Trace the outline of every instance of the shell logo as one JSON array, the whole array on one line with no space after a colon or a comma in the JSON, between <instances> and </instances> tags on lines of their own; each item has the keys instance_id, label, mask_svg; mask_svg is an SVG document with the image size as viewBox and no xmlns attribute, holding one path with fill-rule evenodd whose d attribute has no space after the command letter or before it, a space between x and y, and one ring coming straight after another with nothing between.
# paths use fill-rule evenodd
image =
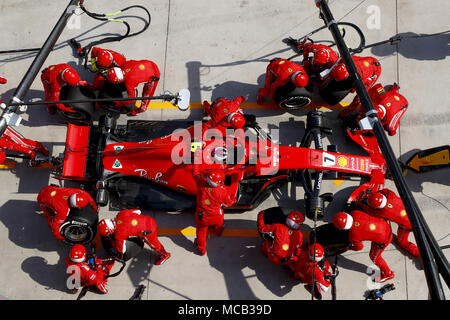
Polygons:
<instances>
[{"instance_id":1,"label":"shell logo","mask_svg":"<svg viewBox=\"0 0 450 320\"><path fill-rule=\"evenodd\" d=\"M374 224L370 224L369 227L370 230L373 231L377 228L376 227Z\"/></svg>"},{"instance_id":2,"label":"shell logo","mask_svg":"<svg viewBox=\"0 0 450 320\"><path fill-rule=\"evenodd\" d=\"M400 213L400 215L403 216L401 217L406 216L406 214L407 214L405 210L402 210Z\"/></svg>"},{"instance_id":3,"label":"shell logo","mask_svg":"<svg viewBox=\"0 0 450 320\"><path fill-rule=\"evenodd\" d=\"M209 199L206 199L204 202L205 204L209 206L211 203Z\"/></svg>"},{"instance_id":4,"label":"shell logo","mask_svg":"<svg viewBox=\"0 0 450 320\"><path fill-rule=\"evenodd\" d=\"M369 65L369 62L365 61L364 64L365 67L369 67L370 63Z\"/></svg>"},{"instance_id":5,"label":"shell logo","mask_svg":"<svg viewBox=\"0 0 450 320\"><path fill-rule=\"evenodd\" d=\"M141 70L145 70L145 66L142 64L140 65L139 66L140 71Z\"/></svg>"},{"instance_id":6,"label":"shell logo","mask_svg":"<svg viewBox=\"0 0 450 320\"><path fill-rule=\"evenodd\" d=\"M287 244L283 244L282 247L283 250L286 251L289 249L289 245Z\"/></svg>"},{"instance_id":7,"label":"shell logo","mask_svg":"<svg viewBox=\"0 0 450 320\"><path fill-rule=\"evenodd\" d=\"M338 157L337 161L339 166L343 167L347 167L348 163L348 160L344 157Z\"/></svg>"},{"instance_id":8,"label":"shell logo","mask_svg":"<svg viewBox=\"0 0 450 320\"><path fill-rule=\"evenodd\" d=\"M398 96L394 96L394 99L398 101L400 101L400 98Z\"/></svg>"},{"instance_id":9,"label":"shell logo","mask_svg":"<svg viewBox=\"0 0 450 320\"><path fill-rule=\"evenodd\" d=\"M53 191L50 193L50 197L51 195L52 197L56 195L57 193L57 191Z\"/></svg>"},{"instance_id":10,"label":"shell logo","mask_svg":"<svg viewBox=\"0 0 450 320\"><path fill-rule=\"evenodd\" d=\"M285 62L286 61L282 60L278 63L280 64L284 64Z\"/></svg>"},{"instance_id":11,"label":"shell logo","mask_svg":"<svg viewBox=\"0 0 450 320\"><path fill-rule=\"evenodd\" d=\"M135 219L134 218L131 222L132 227L133 226L136 226L138 223L139 222Z\"/></svg>"}]
</instances>

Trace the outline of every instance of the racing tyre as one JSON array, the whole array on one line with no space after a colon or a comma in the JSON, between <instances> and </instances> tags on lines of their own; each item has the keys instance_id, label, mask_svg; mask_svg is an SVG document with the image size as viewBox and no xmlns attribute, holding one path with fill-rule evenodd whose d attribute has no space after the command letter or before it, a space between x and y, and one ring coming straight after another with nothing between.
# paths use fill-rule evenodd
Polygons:
<instances>
[{"instance_id":1,"label":"racing tyre","mask_svg":"<svg viewBox=\"0 0 450 320\"><path fill-rule=\"evenodd\" d=\"M321 87L319 92L322 99L328 104L332 106L337 104L345 98L349 94L353 84L350 78L342 81L337 81L332 79L323 86Z\"/></svg>"},{"instance_id":2,"label":"racing tyre","mask_svg":"<svg viewBox=\"0 0 450 320\"><path fill-rule=\"evenodd\" d=\"M61 236L65 237L64 238L64 242L71 245L76 244L87 244L91 242L96 235L98 220L98 214L89 204L84 207L79 209L71 208L69 215L65 222L61 225L60 230Z\"/></svg>"},{"instance_id":3,"label":"racing tyre","mask_svg":"<svg viewBox=\"0 0 450 320\"><path fill-rule=\"evenodd\" d=\"M64 118L70 121L83 121L87 122L91 120L95 111L95 102L88 102L86 103L77 103L65 104L66 107L71 107L73 110L73 112L66 110L57 109L59 114ZM61 89L60 100L73 100L94 99L96 98L95 94L90 90L84 86L65 86Z\"/></svg>"},{"instance_id":4,"label":"racing tyre","mask_svg":"<svg viewBox=\"0 0 450 320\"><path fill-rule=\"evenodd\" d=\"M120 98L124 98L128 97L125 85L123 83L114 85L106 81L102 89L99 93L98 98L101 99ZM104 109L108 111L113 113L126 114L130 112L134 109L135 102L129 104L125 106L118 108L114 106L113 102L99 102L99 105Z\"/></svg>"},{"instance_id":5,"label":"racing tyre","mask_svg":"<svg viewBox=\"0 0 450 320\"><path fill-rule=\"evenodd\" d=\"M305 88L301 87L296 87L293 83L289 82L284 85L278 88L274 94L273 99L276 104L281 108L287 110L292 110L301 109L307 107L312 101L312 93Z\"/></svg>"},{"instance_id":6,"label":"racing tyre","mask_svg":"<svg viewBox=\"0 0 450 320\"><path fill-rule=\"evenodd\" d=\"M126 250L123 256L123 261L127 261L137 256L142 250L144 246L144 241L140 238L129 238L125 241L126 249ZM113 250L110 238L106 237L102 237L101 239L103 247L109 255L114 256L115 254L114 250Z\"/></svg>"},{"instance_id":7,"label":"racing tyre","mask_svg":"<svg viewBox=\"0 0 450 320\"><path fill-rule=\"evenodd\" d=\"M325 252L325 256L332 256L337 255L343 253L347 251L349 246L349 230L340 230L334 227L335 226L331 223L320 226L316 228L316 243L320 243L323 247ZM310 233L309 244L314 244L314 231Z\"/></svg>"}]
</instances>

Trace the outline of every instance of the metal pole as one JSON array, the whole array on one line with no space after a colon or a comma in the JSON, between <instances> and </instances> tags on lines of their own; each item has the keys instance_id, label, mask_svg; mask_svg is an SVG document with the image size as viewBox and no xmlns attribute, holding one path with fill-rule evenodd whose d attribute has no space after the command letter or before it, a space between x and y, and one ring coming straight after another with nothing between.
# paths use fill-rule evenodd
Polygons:
<instances>
[{"instance_id":1,"label":"metal pole","mask_svg":"<svg viewBox=\"0 0 450 320\"><path fill-rule=\"evenodd\" d=\"M357 93L366 112L366 116L373 118L373 131L375 135L390 172L393 178L411 223L422 261L431 299L440 300L445 300L444 294L439 276L439 271L434 256L430 247L433 243L429 243L428 239L433 239L431 232L426 233L425 221L416 202L405 181L402 172L379 119L373 106L372 102L341 34L338 25L334 19L326 0L315 0L316 4L320 9L321 13L321 17L332 34L342 58L354 82ZM433 248L433 251L439 252L440 248ZM441 268L441 272L444 272L444 268ZM448 274L443 277L449 278ZM441 260L440 263L445 263Z\"/></svg>"},{"instance_id":2,"label":"metal pole","mask_svg":"<svg viewBox=\"0 0 450 320\"><path fill-rule=\"evenodd\" d=\"M74 12L80 0L70 0L68 5L37 55L16 90L13 97L10 101L10 103L22 101L44 63L67 24L68 20ZM17 111L19 105L11 105L9 103L3 111L0 120L0 138L7 128L7 116Z\"/></svg>"}]
</instances>

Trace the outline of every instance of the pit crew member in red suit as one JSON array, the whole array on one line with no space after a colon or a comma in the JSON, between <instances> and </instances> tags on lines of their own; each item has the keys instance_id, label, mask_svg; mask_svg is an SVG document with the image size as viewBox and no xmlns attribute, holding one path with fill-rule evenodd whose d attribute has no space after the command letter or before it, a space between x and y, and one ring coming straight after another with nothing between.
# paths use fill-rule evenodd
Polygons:
<instances>
[{"instance_id":1,"label":"pit crew member in red suit","mask_svg":"<svg viewBox=\"0 0 450 320\"><path fill-rule=\"evenodd\" d=\"M368 92L370 97L381 121L381 123L390 136L395 135L400 124L400 120L407 110L408 106L408 102L406 98L398 92L399 86L395 83L387 92L380 83L370 88ZM357 94L351 104L339 114L339 117L343 118L357 111L356 120L357 123L366 116L358 95Z\"/></svg>"},{"instance_id":2,"label":"pit crew member in red suit","mask_svg":"<svg viewBox=\"0 0 450 320\"><path fill-rule=\"evenodd\" d=\"M109 69L106 76L107 81L114 84L124 83L127 91L128 97L137 97L137 88L140 84L144 84L142 93L142 97L149 97L153 96L160 78L160 72L158 67L154 62L147 60L128 60L120 67L114 67ZM132 116L146 111L150 100L142 100L142 103L140 107L136 107L131 113ZM115 104L118 107L125 106L136 101L116 101Z\"/></svg>"},{"instance_id":3,"label":"pit crew member in red suit","mask_svg":"<svg viewBox=\"0 0 450 320\"><path fill-rule=\"evenodd\" d=\"M197 149L194 154L193 175L197 186L196 209L195 217L196 225L196 238L194 242L200 254L203 255L206 253L206 240L209 227L213 230L218 237L223 233L224 227L224 214L222 206L232 206L236 201L236 196L230 194L224 185L225 175L224 170L218 169L206 170L204 165L202 165L202 149Z\"/></svg>"},{"instance_id":4,"label":"pit crew member in red suit","mask_svg":"<svg viewBox=\"0 0 450 320\"><path fill-rule=\"evenodd\" d=\"M79 280L80 287L91 286L95 286L101 293L108 293L108 289L106 288L107 280L105 278L109 273L115 261L108 259L104 260L93 257L91 261L87 261L86 248L80 244L75 244L70 250L69 255L66 259L66 269L69 276L74 278L74 280ZM70 288L73 294L75 293L80 289L76 287Z\"/></svg>"},{"instance_id":5,"label":"pit crew member in red suit","mask_svg":"<svg viewBox=\"0 0 450 320\"><path fill-rule=\"evenodd\" d=\"M64 64L53 65L48 67L42 71L41 78L44 88L46 101L59 101L62 87L67 85L72 86L81 85L86 86L89 84L85 81L80 79L80 77L76 70L69 65L62 63ZM47 104L47 109L50 114L55 114L57 109L58 108L63 109L66 107L62 104Z\"/></svg>"},{"instance_id":6,"label":"pit crew member in red suit","mask_svg":"<svg viewBox=\"0 0 450 320\"><path fill-rule=\"evenodd\" d=\"M232 100L228 100L224 98L220 98L215 101L211 104L207 101L203 101L204 115L210 117L210 120L204 123L203 129L213 128L217 126L222 125L227 127L231 127L236 129L241 128L245 125L245 120L242 109L240 108L240 104L246 100L247 97L241 96Z\"/></svg>"},{"instance_id":7,"label":"pit crew member in red suit","mask_svg":"<svg viewBox=\"0 0 450 320\"><path fill-rule=\"evenodd\" d=\"M402 201L395 193L387 188L386 188L376 192L367 194L358 203L363 209L367 213L373 216L397 223L398 224L397 237L397 241L400 246L401 247L415 257L419 257L419 251L416 245L408 241L409 234L411 233L412 229L409 219Z\"/></svg>"},{"instance_id":8,"label":"pit crew member in red suit","mask_svg":"<svg viewBox=\"0 0 450 320\"><path fill-rule=\"evenodd\" d=\"M290 81L297 87L305 87L308 83L309 79L308 75L305 70L301 65L285 59L278 58L271 61L267 67L266 71L264 87L258 90L257 103L262 104L264 98L268 96L272 97L278 88L284 85Z\"/></svg>"},{"instance_id":9,"label":"pit crew member in red suit","mask_svg":"<svg viewBox=\"0 0 450 320\"><path fill-rule=\"evenodd\" d=\"M358 251L363 249L362 241L372 241L369 257L379 268L381 272L380 279L375 280L379 282L384 282L394 278L394 272L390 270L386 262L381 255L382 253L390 243L393 237L390 225L383 219L371 216L362 211L355 210L348 214L342 211L333 216L333 223L336 228L343 230L349 230L349 236L350 250Z\"/></svg>"},{"instance_id":10,"label":"pit crew member in red suit","mask_svg":"<svg viewBox=\"0 0 450 320\"><path fill-rule=\"evenodd\" d=\"M126 58L121 54L115 51L107 49L103 49L98 47L93 47L91 53L91 61L95 63L95 67L98 69L102 69L114 67L120 67L126 62Z\"/></svg>"},{"instance_id":11,"label":"pit crew member in red suit","mask_svg":"<svg viewBox=\"0 0 450 320\"><path fill-rule=\"evenodd\" d=\"M331 68L335 64L338 59L338 56L336 52L328 46L320 44L314 44L309 42L305 44L306 38L298 47L299 49L303 48L303 59L304 57L303 65L308 74L319 73L324 70ZM311 61L308 59L311 53L312 55Z\"/></svg>"},{"instance_id":12,"label":"pit crew member in red suit","mask_svg":"<svg viewBox=\"0 0 450 320\"><path fill-rule=\"evenodd\" d=\"M266 256L268 256L269 260L276 264L285 265L289 259L300 254L303 238L302 232L298 230L305 220L303 214L297 211L293 211L288 214L286 218L286 225L280 223L264 224L264 218L265 210L259 212L257 219L257 227L259 232L263 234L267 234L269 239L265 238L260 251ZM271 237L273 240L269 240Z\"/></svg>"},{"instance_id":13,"label":"pit crew member in red suit","mask_svg":"<svg viewBox=\"0 0 450 320\"><path fill-rule=\"evenodd\" d=\"M64 240L60 233L60 228L68 216L71 208L82 208L88 205L90 205L93 214L98 215L98 209L95 202L87 192L80 189L72 188L62 188L50 185L42 189L39 193L37 198L38 204L42 210L45 216L53 234L59 240Z\"/></svg>"},{"instance_id":14,"label":"pit crew member in red suit","mask_svg":"<svg viewBox=\"0 0 450 320\"><path fill-rule=\"evenodd\" d=\"M0 137L0 164L4 163L6 158L6 150L16 151L27 154L29 156L33 159L36 157L36 152L38 152L45 156L48 156L49 152L41 143L33 140L27 139L23 137L16 132L11 130L12 129L7 128L4 133L2 137Z\"/></svg>"},{"instance_id":15,"label":"pit crew member in red suit","mask_svg":"<svg viewBox=\"0 0 450 320\"><path fill-rule=\"evenodd\" d=\"M165 250L164 246L160 242L157 236L157 224L153 217L142 215L140 209L127 209L119 212L114 219L104 219L99 222L98 230L102 237L111 237L112 241L113 247L121 257L126 251L126 240L130 237L139 237L143 239L146 244L156 252L159 256L158 260L155 263L155 265L160 265L170 258L171 254Z\"/></svg>"},{"instance_id":16,"label":"pit crew member in red suit","mask_svg":"<svg viewBox=\"0 0 450 320\"><path fill-rule=\"evenodd\" d=\"M328 279L331 275L329 262L324 259L324 250L321 244L317 243L309 246L308 250L303 250L296 261L291 259L288 263L288 266L294 274L294 278L299 280L308 285L312 285L313 277L313 269L314 271L314 280L316 284L316 290L321 294L329 289L330 285L330 281Z\"/></svg>"},{"instance_id":17,"label":"pit crew member in red suit","mask_svg":"<svg viewBox=\"0 0 450 320\"><path fill-rule=\"evenodd\" d=\"M376 58L372 57L365 57L353 56L352 58L364 84L368 91L376 82L381 74L381 64ZM331 70L331 77L337 81L341 81L345 80L349 77L349 73L344 63L345 62L340 62ZM351 88L351 93L355 92L355 88Z\"/></svg>"}]
</instances>

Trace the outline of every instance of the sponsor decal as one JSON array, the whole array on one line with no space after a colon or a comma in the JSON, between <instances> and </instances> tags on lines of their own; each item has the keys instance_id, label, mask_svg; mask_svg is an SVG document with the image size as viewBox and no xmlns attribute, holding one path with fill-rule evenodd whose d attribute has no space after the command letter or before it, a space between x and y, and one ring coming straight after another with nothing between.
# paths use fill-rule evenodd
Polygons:
<instances>
[{"instance_id":1,"label":"sponsor decal","mask_svg":"<svg viewBox=\"0 0 450 320\"><path fill-rule=\"evenodd\" d=\"M147 171L144 169L135 169L134 171L135 173L139 173L139 176L144 177L147 175Z\"/></svg>"},{"instance_id":2,"label":"sponsor decal","mask_svg":"<svg viewBox=\"0 0 450 320\"><path fill-rule=\"evenodd\" d=\"M70 197L66 196L61 197L65 200L66 200Z\"/></svg>"},{"instance_id":3,"label":"sponsor decal","mask_svg":"<svg viewBox=\"0 0 450 320\"><path fill-rule=\"evenodd\" d=\"M121 152L124 148L124 146L118 145L116 146L114 146L114 151L117 153Z\"/></svg>"},{"instance_id":4,"label":"sponsor decal","mask_svg":"<svg viewBox=\"0 0 450 320\"><path fill-rule=\"evenodd\" d=\"M323 152L323 156L322 160L323 166L334 166L336 163L336 159L334 155L329 154L325 152Z\"/></svg>"},{"instance_id":5,"label":"sponsor decal","mask_svg":"<svg viewBox=\"0 0 450 320\"><path fill-rule=\"evenodd\" d=\"M337 162L340 167L347 167L348 165L348 159L346 157L340 156L337 158Z\"/></svg>"},{"instance_id":6,"label":"sponsor decal","mask_svg":"<svg viewBox=\"0 0 450 320\"><path fill-rule=\"evenodd\" d=\"M396 101L400 101L400 98L398 96L394 96L394 98Z\"/></svg>"},{"instance_id":7,"label":"sponsor decal","mask_svg":"<svg viewBox=\"0 0 450 320\"><path fill-rule=\"evenodd\" d=\"M118 220L117 219L116 224L122 224L122 220Z\"/></svg>"},{"instance_id":8,"label":"sponsor decal","mask_svg":"<svg viewBox=\"0 0 450 320\"><path fill-rule=\"evenodd\" d=\"M204 205L205 204L209 206L211 203L209 199L205 199L204 201Z\"/></svg>"},{"instance_id":9,"label":"sponsor decal","mask_svg":"<svg viewBox=\"0 0 450 320\"><path fill-rule=\"evenodd\" d=\"M286 251L289 249L289 245L287 244L283 244L282 247L283 250Z\"/></svg>"},{"instance_id":10,"label":"sponsor decal","mask_svg":"<svg viewBox=\"0 0 450 320\"><path fill-rule=\"evenodd\" d=\"M389 208L393 208L393 205L389 203L390 204L387 204L388 209Z\"/></svg>"},{"instance_id":11,"label":"sponsor decal","mask_svg":"<svg viewBox=\"0 0 450 320\"><path fill-rule=\"evenodd\" d=\"M405 210L402 210L400 213L401 216L406 216L406 214L407 214Z\"/></svg>"},{"instance_id":12,"label":"sponsor decal","mask_svg":"<svg viewBox=\"0 0 450 320\"><path fill-rule=\"evenodd\" d=\"M132 227L133 226L137 226L138 225L138 221L135 219L134 218L131 222Z\"/></svg>"},{"instance_id":13,"label":"sponsor decal","mask_svg":"<svg viewBox=\"0 0 450 320\"><path fill-rule=\"evenodd\" d=\"M53 191L50 193L50 197L51 195L52 197L56 195L57 193L57 191Z\"/></svg>"},{"instance_id":14,"label":"sponsor decal","mask_svg":"<svg viewBox=\"0 0 450 320\"><path fill-rule=\"evenodd\" d=\"M355 226L357 227L361 225L360 224L359 222L355 222L354 225Z\"/></svg>"},{"instance_id":15,"label":"sponsor decal","mask_svg":"<svg viewBox=\"0 0 450 320\"><path fill-rule=\"evenodd\" d=\"M376 227L374 224L370 224L369 227L370 230L373 231L377 228Z\"/></svg>"},{"instance_id":16,"label":"sponsor decal","mask_svg":"<svg viewBox=\"0 0 450 320\"><path fill-rule=\"evenodd\" d=\"M168 182L164 180L160 179L161 178L163 174L160 172L159 172L155 175L154 179L156 182L160 182L166 184L168 184Z\"/></svg>"},{"instance_id":17,"label":"sponsor decal","mask_svg":"<svg viewBox=\"0 0 450 320\"><path fill-rule=\"evenodd\" d=\"M87 223L85 223L77 221L72 220L72 224L75 225L83 226L87 226Z\"/></svg>"},{"instance_id":18,"label":"sponsor decal","mask_svg":"<svg viewBox=\"0 0 450 320\"><path fill-rule=\"evenodd\" d=\"M112 168L117 169L122 168L122 164L121 163L118 159L116 159L112 167Z\"/></svg>"}]
</instances>

